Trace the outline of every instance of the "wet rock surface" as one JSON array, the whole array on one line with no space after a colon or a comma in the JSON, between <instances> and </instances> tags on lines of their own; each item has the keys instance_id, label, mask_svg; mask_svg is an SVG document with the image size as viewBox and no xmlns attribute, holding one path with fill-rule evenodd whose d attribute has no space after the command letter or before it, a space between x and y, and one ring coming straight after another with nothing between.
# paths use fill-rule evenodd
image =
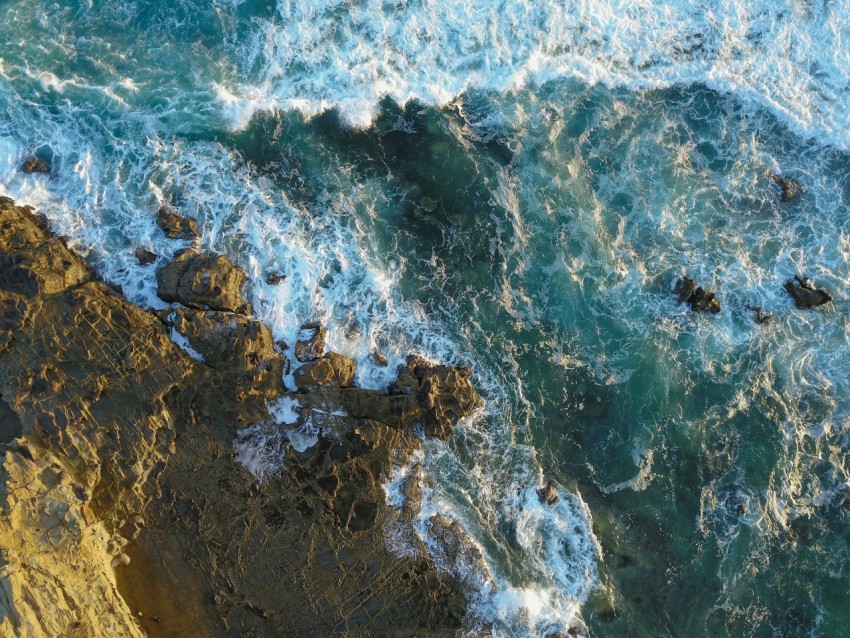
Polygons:
<instances>
[{"instance_id":1,"label":"wet rock surface","mask_svg":"<svg viewBox=\"0 0 850 638\"><path fill-rule=\"evenodd\" d=\"M138 263L143 266L152 264L156 261L157 255L151 251L145 248L139 247L134 251L134 255Z\"/></svg>"},{"instance_id":2,"label":"wet rock surface","mask_svg":"<svg viewBox=\"0 0 850 638\"><path fill-rule=\"evenodd\" d=\"M457 422L481 404L465 369L437 366L411 356L391 391L353 388L354 363L338 354L317 352L297 394L284 395L280 372L284 356L276 352L268 329L250 318L220 310L177 308L158 315L133 306L97 278L33 212L0 199L0 393L7 430L0 473L0 546L4 558L0 583L10 595L0 600L0 633L33 636L211 636L286 635L432 637L459 636L467 605L461 581L432 564L419 537L408 533L409 551L400 559L385 545L386 530L416 515L416 481L404 489L412 496L405 512L387 507L382 483L422 445L417 425L436 436L448 436ZM299 422L324 420L318 442L301 454L288 447L280 470L261 483L233 458L236 432L263 424L274 427L267 405L285 396L297 402ZM474 557L449 524L436 526L459 555ZM205 357L198 363L171 340L173 330ZM232 270L232 264L204 268L214 282Z\"/></svg>"},{"instance_id":3,"label":"wet rock surface","mask_svg":"<svg viewBox=\"0 0 850 638\"><path fill-rule=\"evenodd\" d=\"M36 156L30 156L21 164L21 172L28 174L50 174L51 169L48 163Z\"/></svg>"},{"instance_id":4,"label":"wet rock surface","mask_svg":"<svg viewBox=\"0 0 850 638\"><path fill-rule=\"evenodd\" d=\"M551 507L558 503L560 499L557 489L557 485L553 481L549 480L544 487L538 489L537 492L538 497L541 503L545 504Z\"/></svg>"},{"instance_id":5,"label":"wet rock surface","mask_svg":"<svg viewBox=\"0 0 850 638\"><path fill-rule=\"evenodd\" d=\"M720 312L721 308L720 302L716 298L714 293L707 292L692 279L688 277L681 277L677 280L674 290L679 304L686 302L694 312L707 312L711 314L716 314Z\"/></svg>"},{"instance_id":6,"label":"wet rock surface","mask_svg":"<svg viewBox=\"0 0 850 638\"><path fill-rule=\"evenodd\" d=\"M747 305L746 308L752 313L753 319L756 324L762 325L770 323L773 319L772 313L768 313L764 312L762 308L757 306Z\"/></svg>"},{"instance_id":7,"label":"wet rock surface","mask_svg":"<svg viewBox=\"0 0 850 638\"><path fill-rule=\"evenodd\" d=\"M194 240L197 238L197 228L195 220L181 216L165 208L160 208L157 213L156 223L166 236L171 239Z\"/></svg>"},{"instance_id":8,"label":"wet rock surface","mask_svg":"<svg viewBox=\"0 0 850 638\"><path fill-rule=\"evenodd\" d=\"M816 288L814 284L806 277L795 276L793 280L789 280L784 284L784 288L791 297L798 308L804 309L808 309L824 305L832 301L831 295L824 288Z\"/></svg>"},{"instance_id":9,"label":"wet rock surface","mask_svg":"<svg viewBox=\"0 0 850 638\"><path fill-rule=\"evenodd\" d=\"M786 203L799 196L801 189L801 185L796 179L788 178L775 174L770 174L769 179L778 187L780 201Z\"/></svg>"},{"instance_id":10,"label":"wet rock surface","mask_svg":"<svg viewBox=\"0 0 850 638\"><path fill-rule=\"evenodd\" d=\"M301 327L295 346L295 355L297 360L301 362L308 362L313 361L320 357L324 352L326 345L326 331L324 327L317 323L305 323Z\"/></svg>"},{"instance_id":11,"label":"wet rock surface","mask_svg":"<svg viewBox=\"0 0 850 638\"><path fill-rule=\"evenodd\" d=\"M220 310L247 313L251 310L242 295L247 276L243 270L220 255L204 254L191 247L178 253L171 262L158 269L156 274L159 297L168 302L178 302L193 308Z\"/></svg>"}]
</instances>

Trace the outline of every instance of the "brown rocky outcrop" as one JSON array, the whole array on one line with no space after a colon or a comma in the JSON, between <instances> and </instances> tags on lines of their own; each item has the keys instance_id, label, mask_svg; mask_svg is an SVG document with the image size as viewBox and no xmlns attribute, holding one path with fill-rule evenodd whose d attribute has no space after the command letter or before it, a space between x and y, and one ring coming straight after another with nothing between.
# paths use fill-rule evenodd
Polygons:
<instances>
[{"instance_id":1,"label":"brown rocky outcrop","mask_svg":"<svg viewBox=\"0 0 850 638\"><path fill-rule=\"evenodd\" d=\"M168 302L178 302L190 307L201 309L225 310L233 312L248 313L250 309L242 296L242 290L247 280L245 272L222 256L204 254L192 248L187 248L177 254L170 263L158 269L156 274L159 297Z\"/></svg>"},{"instance_id":2,"label":"brown rocky outcrop","mask_svg":"<svg viewBox=\"0 0 850 638\"><path fill-rule=\"evenodd\" d=\"M156 223L168 238L172 239L195 240L197 237L197 226L195 220L181 216L165 208L160 208L157 213Z\"/></svg>"},{"instance_id":3,"label":"brown rocky outcrop","mask_svg":"<svg viewBox=\"0 0 850 638\"><path fill-rule=\"evenodd\" d=\"M467 608L461 582L434 566L417 536L408 533L408 552L400 559L386 546L386 531L415 516L418 484L404 485L410 497L405 513L387 507L382 484L422 443L414 427L446 437L457 421L481 404L466 369L432 365L417 357L409 358L391 392L353 388L354 362L337 354L320 352L301 376L301 391L285 397L299 404L297 428L309 420L322 431L317 444L301 454L275 443L280 433L266 406L284 397L280 371L284 357L275 351L268 328L246 317L218 310L176 308L157 315L130 304L95 275L32 211L0 199L0 449L4 456L0 477L0 634L20 636L209 636L283 635L452 637L458 634ZM234 459L234 437L250 431L282 457L278 470L261 483ZM200 255L212 281L226 281L234 266ZM461 537L449 522L444 534L458 556L468 556ZM171 340L177 333L205 358L198 363Z\"/></svg>"},{"instance_id":4,"label":"brown rocky outcrop","mask_svg":"<svg viewBox=\"0 0 850 638\"><path fill-rule=\"evenodd\" d=\"M779 191L780 201L786 203L797 197L801 191L801 184L795 179L791 178L787 178L777 174L770 174L769 179L778 187Z\"/></svg>"},{"instance_id":5,"label":"brown rocky outcrop","mask_svg":"<svg viewBox=\"0 0 850 638\"><path fill-rule=\"evenodd\" d=\"M694 312L707 312L712 314L716 314L720 312L721 306L714 293L706 292L702 287L697 285L694 280L688 277L681 277L677 280L674 290L679 304L686 302Z\"/></svg>"},{"instance_id":6,"label":"brown rocky outcrop","mask_svg":"<svg viewBox=\"0 0 850 638\"><path fill-rule=\"evenodd\" d=\"M43 160L35 156L30 156L21 164L21 172L28 174L48 174L51 170L49 165Z\"/></svg>"},{"instance_id":7,"label":"brown rocky outcrop","mask_svg":"<svg viewBox=\"0 0 850 638\"><path fill-rule=\"evenodd\" d=\"M295 355L297 360L301 362L307 362L312 361L320 357L324 352L326 345L326 331L324 327L317 323L306 323L301 326L295 347Z\"/></svg>"}]
</instances>

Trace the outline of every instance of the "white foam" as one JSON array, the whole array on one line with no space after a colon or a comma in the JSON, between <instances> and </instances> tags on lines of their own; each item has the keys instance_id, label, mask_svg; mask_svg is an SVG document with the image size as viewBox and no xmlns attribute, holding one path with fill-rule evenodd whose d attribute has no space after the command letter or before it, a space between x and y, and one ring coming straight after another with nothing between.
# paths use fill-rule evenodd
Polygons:
<instances>
[{"instance_id":1,"label":"white foam","mask_svg":"<svg viewBox=\"0 0 850 638\"><path fill-rule=\"evenodd\" d=\"M382 98L389 97L401 105L414 100L430 105L443 105L470 90L504 92L562 77L638 90L701 83L767 109L803 136L817 136L840 147L850 148L850 106L842 94L850 79L850 49L842 44L850 31L850 2L813 6L783 0L740 0L711 4L683 0L661 3L651 1L587 0L565 3L512 0L494 5L491 0L467 0L450 4L433 0L400 4L369 0L344 8L334 0L278 0L274 19L264 21L254 37L243 40L241 53L244 69L260 68L249 80L215 87L234 127L243 127L256 110L299 109L309 117L333 107L354 128L371 124Z\"/></svg>"},{"instance_id":2,"label":"white foam","mask_svg":"<svg viewBox=\"0 0 850 638\"><path fill-rule=\"evenodd\" d=\"M301 406L296 398L289 396L284 396L268 404L268 411L278 425L290 425L295 423L299 419L297 409Z\"/></svg>"},{"instance_id":3,"label":"white foam","mask_svg":"<svg viewBox=\"0 0 850 638\"><path fill-rule=\"evenodd\" d=\"M260 423L238 431L234 443L235 460L244 467L260 481L279 475L284 463L287 441L279 427L264 423Z\"/></svg>"},{"instance_id":4,"label":"white foam","mask_svg":"<svg viewBox=\"0 0 850 638\"><path fill-rule=\"evenodd\" d=\"M206 363L203 355L193 348L190 343L188 338L177 331L175 327L172 326L170 330L170 336L173 342L190 355L194 359L202 363ZM170 322L174 321L176 314L172 312L169 317Z\"/></svg>"}]
</instances>

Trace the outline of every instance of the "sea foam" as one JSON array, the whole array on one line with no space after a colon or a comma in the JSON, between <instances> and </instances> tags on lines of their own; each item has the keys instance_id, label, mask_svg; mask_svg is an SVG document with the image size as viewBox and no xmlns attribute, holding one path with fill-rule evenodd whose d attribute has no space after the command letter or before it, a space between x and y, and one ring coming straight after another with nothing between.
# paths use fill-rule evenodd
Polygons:
<instances>
[{"instance_id":1,"label":"sea foam","mask_svg":"<svg viewBox=\"0 0 850 638\"><path fill-rule=\"evenodd\" d=\"M258 20L259 27L239 50L244 78L214 87L234 128L245 126L256 110L297 109L309 117L333 107L353 127L368 126L375 119L381 99L388 97L403 105L412 100L428 105L444 105L471 90L503 92L564 77L638 90L700 83L768 110L803 137L815 137L844 149L850 147L850 106L842 95L850 81L850 50L840 44L850 35L850 2L806 3L768 0L722 2L585 0L566 3L517 0L496 3L491 0L392 2L369 0L353 5L331 0L278 0L274 19Z\"/></svg>"}]
</instances>

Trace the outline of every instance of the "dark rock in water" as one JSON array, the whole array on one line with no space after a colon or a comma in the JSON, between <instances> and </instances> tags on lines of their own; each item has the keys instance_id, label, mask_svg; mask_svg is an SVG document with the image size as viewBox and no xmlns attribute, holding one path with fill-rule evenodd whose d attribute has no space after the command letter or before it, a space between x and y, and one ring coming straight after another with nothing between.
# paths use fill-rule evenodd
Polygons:
<instances>
[{"instance_id":1,"label":"dark rock in water","mask_svg":"<svg viewBox=\"0 0 850 638\"><path fill-rule=\"evenodd\" d=\"M295 353L297 361L306 362L312 361L323 355L326 344L326 330L321 324L315 323L306 323L301 326L295 348Z\"/></svg>"},{"instance_id":2,"label":"dark rock in water","mask_svg":"<svg viewBox=\"0 0 850 638\"><path fill-rule=\"evenodd\" d=\"M399 367L398 380L389 389L415 399L418 405L420 414L419 422L423 425L425 434L445 440L453 433L456 422L483 406L483 401L469 382L471 370L465 367L454 367L432 364L420 356L410 354L405 365Z\"/></svg>"},{"instance_id":3,"label":"dark rock in water","mask_svg":"<svg viewBox=\"0 0 850 638\"><path fill-rule=\"evenodd\" d=\"M430 534L437 542L448 564L458 566L461 571L456 575L471 584L488 583L495 587L490 570L479 548L474 544L469 536L456 520L451 519L442 514L437 514L428 519L428 527Z\"/></svg>"},{"instance_id":4,"label":"dark rock in water","mask_svg":"<svg viewBox=\"0 0 850 638\"><path fill-rule=\"evenodd\" d=\"M234 312L249 313L249 307L242 297L242 289L247 279L245 272L221 255L211 255L203 254L190 247L178 253L172 262L158 269L156 273L159 297L168 302L178 302L190 307L202 309L226 310Z\"/></svg>"},{"instance_id":5,"label":"dark rock in water","mask_svg":"<svg viewBox=\"0 0 850 638\"><path fill-rule=\"evenodd\" d=\"M819 288L815 288L814 284L807 278L802 278L795 276L793 280L789 280L784 284L784 288L792 298L798 308L807 309L817 307L828 303L832 301L832 297L825 289Z\"/></svg>"},{"instance_id":6,"label":"dark rock in water","mask_svg":"<svg viewBox=\"0 0 850 638\"><path fill-rule=\"evenodd\" d=\"M278 273L269 273L266 278L266 283L270 285L276 286L280 284L286 280L286 276Z\"/></svg>"},{"instance_id":7,"label":"dark rock in water","mask_svg":"<svg viewBox=\"0 0 850 638\"><path fill-rule=\"evenodd\" d=\"M195 240L197 237L197 229L195 220L187 218L170 211L163 207L158 210L157 214L156 223L169 239Z\"/></svg>"},{"instance_id":8,"label":"dark rock in water","mask_svg":"<svg viewBox=\"0 0 850 638\"><path fill-rule=\"evenodd\" d=\"M754 313L754 320L757 324L762 325L768 323L772 321L773 317L772 313L767 313L763 312L762 308L757 306L752 306L748 304L746 308Z\"/></svg>"},{"instance_id":9,"label":"dark rock in water","mask_svg":"<svg viewBox=\"0 0 850 638\"><path fill-rule=\"evenodd\" d=\"M139 247L135 249L134 255L140 265L144 266L155 262L157 258L156 254L142 247Z\"/></svg>"},{"instance_id":10,"label":"dark rock in water","mask_svg":"<svg viewBox=\"0 0 850 638\"><path fill-rule=\"evenodd\" d=\"M558 503L560 499L558 493L556 484L551 480L549 480L544 487L537 490L537 492L540 502L545 504L551 507Z\"/></svg>"},{"instance_id":11,"label":"dark rock in water","mask_svg":"<svg viewBox=\"0 0 850 638\"><path fill-rule=\"evenodd\" d=\"M43 160L35 156L31 156L25 160L21 166L20 171L26 174L48 174L51 170L50 166Z\"/></svg>"},{"instance_id":12,"label":"dark rock in water","mask_svg":"<svg viewBox=\"0 0 850 638\"><path fill-rule=\"evenodd\" d=\"M716 298L714 293L709 293L699 286L689 277L680 277L677 282L674 288L674 292L678 297L678 303L687 302L693 311L698 312L707 312L712 314L716 314L720 312L721 308L720 302Z\"/></svg>"},{"instance_id":13,"label":"dark rock in water","mask_svg":"<svg viewBox=\"0 0 850 638\"><path fill-rule=\"evenodd\" d=\"M328 385L339 388L352 387L356 370L356 362L348 357L332 352L326 355L307 363L296 370L293 374L296 385L300 390L309 390Z\"/></svg>"},{"instance_id":14,"label":"dark rock in water","mask_svg":"<svg viewBox=\"0 0 850 638\"><path fill-rule=\"evenodd\" d=\"M373 349L370 354L370 358L375 364L379 366L384 367L388 366L388 359L383 353L376 349Z\"/></svg>"},{"instance_id":15,"label":"dark rock in water","mask_svg":"<svg viewBox=\"0 0 850 638\"><path fill-rule=\"evenodd\" d=\"M780 188L780 201L784 203L793 199L799 195L801 191L801 185L797 180L790 178L786 178L776 174L770 174L769 179Z\"/></svg>"}]
</instances>

